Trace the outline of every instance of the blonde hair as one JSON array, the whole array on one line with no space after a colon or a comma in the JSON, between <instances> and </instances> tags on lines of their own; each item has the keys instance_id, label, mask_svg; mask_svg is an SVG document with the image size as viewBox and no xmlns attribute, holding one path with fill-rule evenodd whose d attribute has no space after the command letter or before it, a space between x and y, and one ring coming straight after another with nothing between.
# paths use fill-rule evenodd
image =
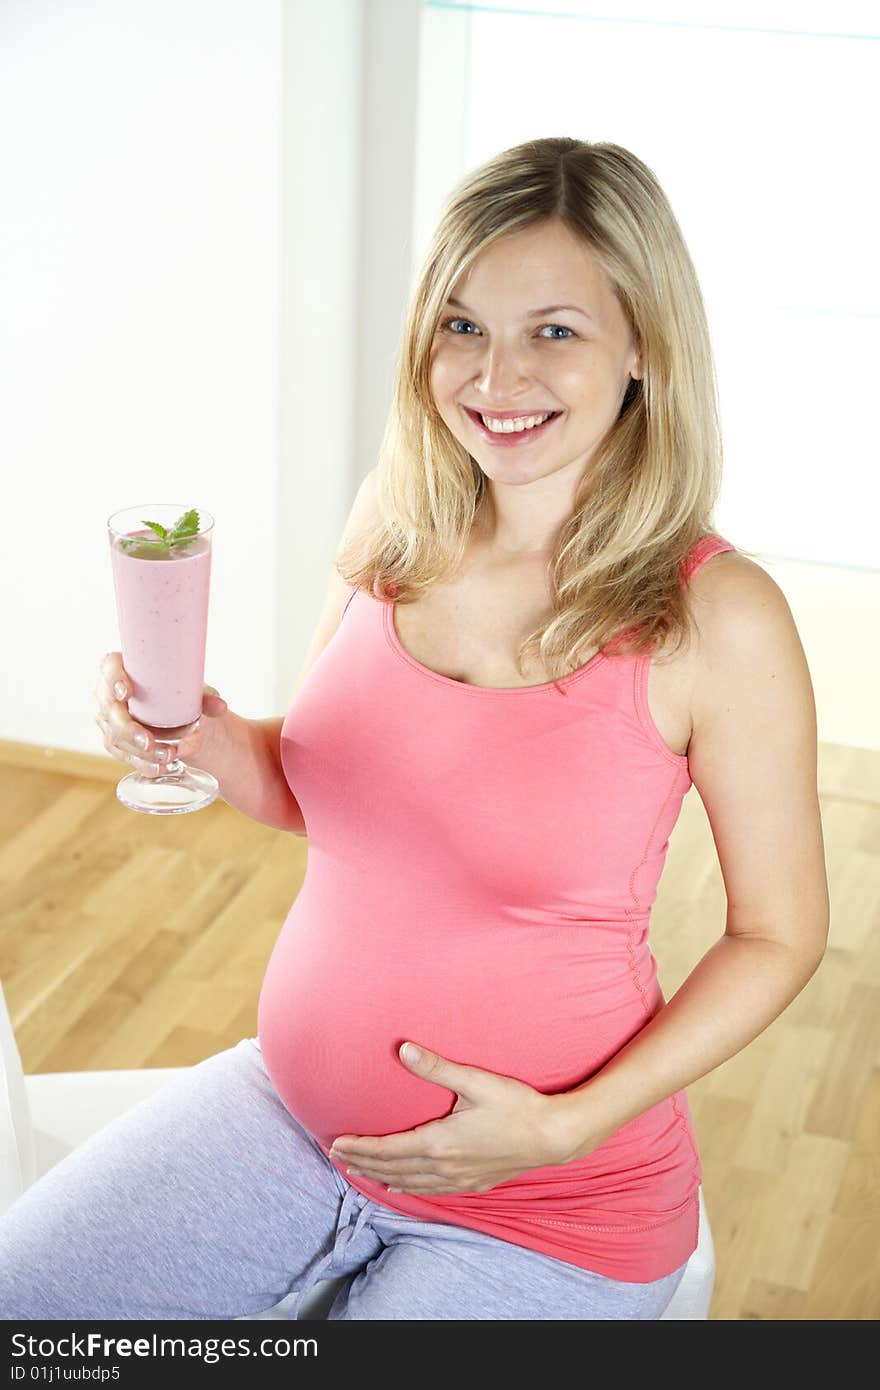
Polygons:
<instances>
[{"instance_id":1,"label":"blonde hair","mask_svg":"<svg viewBox=\"0 0 880 1390\"><path fill-rule=\"evenodd\" d=\"M551 619L531 632L519 648L518 667L535 658L554 681L583 665L583 654L596 650L643 653L667 642L677 647L691 635L679 566L695 544L714 531L712 517L721 483L722 445L710 335L696 272L672 209L653 172L629 150L614 144L555 137L528 141L500 153L462 179L446 201L407 304L390 408L377 468L380 519L341 548L335 564L341 577L382 601L411 602L430 585L455 573L463 561L474 520L490 501L485 474L448 429L433 401L429 383L430 354L443 307L455 284L481 253L503 235L557 218L583 241L608 277L640 352L643 377L631 380L619 412L578 483L573 512L558 532L549 571L553 604Z\"/></svg>"}]
</instances>

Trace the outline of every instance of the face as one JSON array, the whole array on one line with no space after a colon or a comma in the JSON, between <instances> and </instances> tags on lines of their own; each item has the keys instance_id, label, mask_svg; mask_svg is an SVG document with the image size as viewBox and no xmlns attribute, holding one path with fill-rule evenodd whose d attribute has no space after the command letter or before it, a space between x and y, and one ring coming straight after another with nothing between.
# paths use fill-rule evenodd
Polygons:
<instances>
[{"instance_id":1,"label":"face","mask_svg":"<svg viewBox=\"0 0 880 1390\"><path fill-rule=\"evenodd\" d=\"M430 357L430 384L435 404L446 425L491 481L507 484L524 483L564 472L570 482L580 477L600 441L618 416L631 377L641 378L642 366L627 321L607 278L587 247L560 222L554 221L509 234L487 249L455 285L440 318ZM477 413L527 416L555 414L547 424L523 432L496 434L483 427Z\"/></svg>"}]
</instances>

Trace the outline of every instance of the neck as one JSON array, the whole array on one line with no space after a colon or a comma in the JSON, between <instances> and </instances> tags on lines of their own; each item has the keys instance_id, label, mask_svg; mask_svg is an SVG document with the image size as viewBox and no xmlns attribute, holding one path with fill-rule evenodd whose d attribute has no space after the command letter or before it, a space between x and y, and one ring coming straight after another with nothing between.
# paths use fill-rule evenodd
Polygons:
<instances>
[{"instance_id":1,"label":"neck","mask_svg":"<svg viewBox=\"0 0 880 1390\"><path fill-rule=\"evenodd\" d=\"M555 520L543 527L536 525L534 517L526 518L518 506L516 516L499 517L497 508L490 496L484 511L478 513L473 525L473 535L483 548L502 559L509 561L547 559L553 554L558 532L565 519Z\"/></svg>"}]
</instances>

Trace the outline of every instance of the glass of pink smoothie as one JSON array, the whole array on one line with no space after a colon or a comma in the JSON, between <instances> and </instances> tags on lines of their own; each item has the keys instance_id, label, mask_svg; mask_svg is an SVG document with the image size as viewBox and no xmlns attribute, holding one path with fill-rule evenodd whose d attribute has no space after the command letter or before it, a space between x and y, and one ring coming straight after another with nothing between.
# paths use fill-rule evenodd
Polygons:
<instances>
[{"instance_id":1,"label":"glass of pink smoothie","mask_svg":"<svg viewBox=\"0 0 880 1390\"><path fill-rule=\"evenodd\" d=\"M118 799L130 809L153 814L181 814L209 806L219 794L219 784L209 772L185 765L176 755L177 744L198 725L202 707L214 518L202 509L188 509L183 505L149 503L115 512L107 521L123 663L133 688L127 706L132 717L153 732L157 746L168 745L168 762L161 774L153 778L134 772L124 777L117 786Z\"/></svg>"}]
</instances>

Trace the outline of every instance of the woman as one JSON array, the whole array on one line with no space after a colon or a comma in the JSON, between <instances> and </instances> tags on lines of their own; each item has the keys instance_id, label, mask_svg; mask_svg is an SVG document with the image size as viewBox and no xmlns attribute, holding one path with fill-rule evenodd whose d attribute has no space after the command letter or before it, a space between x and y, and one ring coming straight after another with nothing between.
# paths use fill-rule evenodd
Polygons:
<instances>
[{"instance_id":1,"label":"woman","mask_svg":"<svg viewBox=\"0 0 880 1390\"><path fill-rule=\"evenodd\" d=\"M414 287L381 462L362 484L340 546L321 622L284 720L243 721L207 686L204 722L180 750L217 775L224 798L252 817L309 836L308 874L274 947L260 995L257 1036L209 1059L94 1138L23 1195L0 1224L0 1309L6 1317L232 1318L261 1310L322 1276L352 1273L329 1314L332 1319L656 1319L665 1311L697 1242L701 1167L684 1087L737 1053L783 1011L815 971L826 947L828 903L816 782L816 724L811 682L794 621L778 585L712 528L721 457L709 337L696 276L675 218L651 170L621 146L546 138L505 151L462 181L447 204ZM659 988L647 927L670 835L691 782L707 808L728 894L726 929L667 1005ZM124 704L131 687L116 652L102 662L98 721L111 754L157 771Z\"/></svg>"}]
</instances>

